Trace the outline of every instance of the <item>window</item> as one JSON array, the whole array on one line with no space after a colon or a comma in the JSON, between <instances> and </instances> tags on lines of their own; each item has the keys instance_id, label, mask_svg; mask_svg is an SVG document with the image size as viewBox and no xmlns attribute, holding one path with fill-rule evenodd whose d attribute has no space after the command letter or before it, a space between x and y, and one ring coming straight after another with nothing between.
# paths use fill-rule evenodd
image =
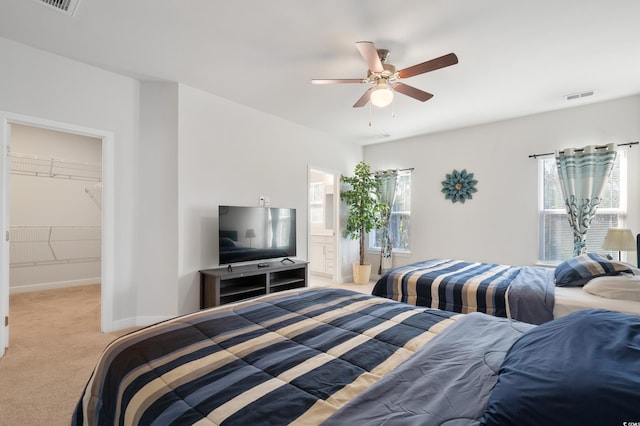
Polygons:
<instances>
[{"instance_id":1,"label":"window","mask_svg":"<svg viewBox=\"0 0 640 426\"><path fill-rule=\"evenodd\" d=\"M410 230L411 202L411 170L398 171L398 181L394 206L391 211L390 226L390 233L392 240L393 251L410 251ZM381 246L382 232L375 230L369 234L369 248L379 250Z\"/></svg>"},{"instance_id":2,"label":"window","mask_svg":"<svg viewBox=\"0 0 640 426\"><path fill-rule=\"evenodd\" d=\"M557 172L556 161L554 157L539 159L539 260L543 263L558 263L573 256L573 234L570 228L563 197ZM623 227L626 214L626 156L624 151L618 151L611 175L603 193L601 203L591 224L586 237L587 250L591 252L608 253L617 257L617 253L602 250L602 245L609 227Z\"/></svg>"}]
</instances>

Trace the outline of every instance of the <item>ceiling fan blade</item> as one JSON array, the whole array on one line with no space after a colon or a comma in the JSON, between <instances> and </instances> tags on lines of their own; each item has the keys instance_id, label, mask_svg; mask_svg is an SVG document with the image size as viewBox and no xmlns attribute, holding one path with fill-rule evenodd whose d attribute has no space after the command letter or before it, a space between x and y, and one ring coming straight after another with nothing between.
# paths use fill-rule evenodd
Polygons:
<instances>
[{"instance_id":1,"label":"ceiling fan blade","mask_svg":"<svg viewBox=\"0 0 640 426\"><path fill-rule=\"evenodd\" d=\"M458 63L458 59L454 52L446 55L403 69L397 72L400 78L406 78L421 74L442 68L453 65Z\"/></svg>"},{"instance_id":2,"label":"ceiling fan blade","mask_svg":"<svg viewBox=\"0 0 640 426\"><path fill-rule=\"evenodd\" d=\"M311 82L313 84L337 84L358 83L362 83L367 81L361 78L359 79L312 79Z\"/></svg>"},{"instance_id":3,"label":"ceiling fan blade","mask_svg":"<svg viewBox=\"0 0 640 426\"><path fill-rule=\"evenodd\" d=\"M429 93L408 85L399 82L392 85L393 89L398 92L418 100L424 102L428 100L433 97L433 94Z\"/></svg>"},{"instance_id":4,"label":"ceiling fan blade","mask_svg":"<svg viewBox=\"0 0 640 426\"><path fill-rule=\"evenodd\" d=\"M369 69L373 72L380 73L384 71L384 69L381 62L376 48L373 42L365 41L359 41L361 42L356 42L356 46L361 55L366 63Z\"/></svg>"},{"instance_id":5,"label":"ceiling fan blade","mask_svg":"<svg viewBox=\"0 0 640 426\"><path fill-rule=\"evenodd\" d=\"M365 92L353 106L354 108L361 107L362 107L368 103L370 98L371 92L373 91L373 87L372 87Z\"/></svg>"}]
</instances>

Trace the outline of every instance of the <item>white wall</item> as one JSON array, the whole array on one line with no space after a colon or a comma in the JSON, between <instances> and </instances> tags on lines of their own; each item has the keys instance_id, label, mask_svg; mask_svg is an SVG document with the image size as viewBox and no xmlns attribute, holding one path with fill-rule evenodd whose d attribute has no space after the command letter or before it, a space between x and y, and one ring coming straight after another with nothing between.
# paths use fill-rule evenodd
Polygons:
<instances>
[{"instance_id":1,"label":"white wall","mask_svg":"<svg viewBox=\"0 0 640 426\"><path fill-rule=\"evenodd\" d=\"M138 129L139 87L138 81L34 49L0 38L0 55L2 62L0 84L0 110L12 113L113 132L115 136L114 159L116 171L114 181L115 204L113 221L115 226L113 238L116 249L113 258L114 269L110 273L115 297L112 309L108 316L114 320L113 328L126 327L136 320L136 289L134 255L137 243L134 230L138 222L135 184L137 164L136 150Z\"/></svg>"},{"instance_id":2,"label":"white wall","mask_svg":"<svg viewBox=\"0 0 640 426\"><path fill-rule=\"evenodd\" d=\"M281 119L180 84L179 107L179 184L179 312L187 312L197 309L199 294L199 269L217 267L218 204L257 206L261 195L268 196L273 207L289 207L297 209L298 258L307 259L307 218L308 202L307 198L308 166L347 172L361 159L361 146L331 140L329 136L291 123Z\"/></svg>"},{"instance_id":3,"label":"white wall","mask_svg":"<svg viewBox=\"0 0 640 426\"><path fill-rule=\"evenodd\" d=\"M272 206L284 205L297 208L302 219L298 220L300 258L307 259L307 166L348 171L361 159L362 149L356 145L332 141L328 136L290 123L281 119L175 83L145 83L24 46L5 39L0 39L0 54L3 58L3 77L0 81L0 110L114 133L114 183L111 189L114 197L114 271L107 271L113 283L112 329L142 324L197 309L198 303L198 269L214 266L216 256L206 237L217 227L216 208L219 203L255 205L260 195L270 196Z\"/></svg>"},{"instance_id":4,"label":"white wall","mask_svg":"<svg viewBox=\"0 0 640 426\"><path fill-rule=\"evenodd\" d=\"M137 155L139 159L136 193L137 201L141 208L138 213L136 232L139 249L135 252L138 322L149 323L178 314L177 289L178 272L178 83L163 83L141 82L140 138L137 144Z\"/></svg>"},{"instance_id":5,"label":"white wall","mask_svg":"<svg viewBox=\"0 0 640 426\"><path fill-rule=\"evenodd\" d=\"M395 256L393 264L398 265L438 257L447 257L519 265L528 265L536 263L538 250L537 215L537 161L527 155L550 152L567 147L579 147L590 144L622 143L640 140L640 95L613 101L589 105L400 141L364 147L364 158L375 169L415 167L412 180L411 256ZM441 181L454 169L472 171L476 180L478 192L464 204L451 202L443 198ZM620 148L627 151L629 162L629 200L627 225L636 233L640 233L640 147ZM371 254L371 261L377 266L377 257ZM628 257L635 263L635 252Z\"/></svg>"},{"instance_id":6,"label":"white wall","mask_svg":"<svg viewBox=\"0 0 640 426\"><path fill-rule=\"evenodd\" d=\"M113 319L112 329L141 324L198 309L198 270L213 266L217 257L207 237L217 228L217 205L221 203L248 205L257 204L259 195L270 196L272 206L290 206L298 209L300 259L307 259L307 172L309 165L321 168L349 171L362 156L361 147L347 143L339 143L324 135L281 119L175 83L145 83L5 40L0 38L0 54L5 65L0 82L0 111L112 132L114 136L113 170L114 224L114 271L107 271L113 283L113 306L108 317Z\"/></svg>"}]
</instances>

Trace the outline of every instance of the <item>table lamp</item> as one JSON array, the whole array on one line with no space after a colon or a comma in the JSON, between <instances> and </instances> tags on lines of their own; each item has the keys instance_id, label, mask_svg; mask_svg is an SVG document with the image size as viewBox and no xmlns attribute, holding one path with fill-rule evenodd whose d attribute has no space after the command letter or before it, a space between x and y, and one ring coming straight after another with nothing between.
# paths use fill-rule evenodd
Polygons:
<instances>
[{"instance_id":1,"label":"table lamp","mask_svg":"<svg viewBox=\"0 0 640 426\"><path fill-rule=\"evenodd\" d=\"M609 228L608 230L602 247L606 250L614 250L619 252L618 260L621 260L621 251L636 251L636 246L635 241L632 233L630 229L618 228Z\"/></svg>"},{"instance_id":2,"label":"table lamp","mask_svg":"<svg viewBox=\"0 0 640 426\"><path fill-rule=\"evenodd\" d=\"M250 228L248 229L247 229L245 234L245 238L249 239L250 245L250 249L251 247L251 243L252 239L256 237L256 234L254 229Z\"/></svg>"}]
</instances>

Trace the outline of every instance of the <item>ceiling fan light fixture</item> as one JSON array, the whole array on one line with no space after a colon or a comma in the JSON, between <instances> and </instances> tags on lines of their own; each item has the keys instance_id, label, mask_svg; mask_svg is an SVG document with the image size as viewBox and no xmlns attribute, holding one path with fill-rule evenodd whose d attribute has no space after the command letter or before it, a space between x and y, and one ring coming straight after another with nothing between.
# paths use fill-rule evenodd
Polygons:
<instances>
[{"instance_id":1,"label":"ceiling fan light fixture","mask_svg":"<svg viewBox=\"0 0 640 426\"><path fill-rule=\"evenodd\" d=\"M381 83L376 86L371 93L370 98L371 103L375 106L381 108L385 107L391 104L393 100L393 93L385 83Z\"/></svg>"}]
</instances>

